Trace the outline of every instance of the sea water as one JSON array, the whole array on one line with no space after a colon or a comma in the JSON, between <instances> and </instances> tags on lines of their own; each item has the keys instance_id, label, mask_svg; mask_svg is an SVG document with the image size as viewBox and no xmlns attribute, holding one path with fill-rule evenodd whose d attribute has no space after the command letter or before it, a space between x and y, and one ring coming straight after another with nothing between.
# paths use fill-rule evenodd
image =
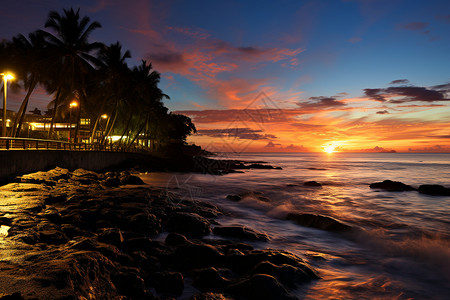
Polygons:
<instances>
[{"instance_id":1,"label":"sea water","mask_svg":"<svg viewBox=\"0 0 450 300\"><path fill-rule=\"evenodd\" d=\"M389 179L402 182L417 188L420 184L438 184L450 187L450 154L375 153L241 153L237 154L221 154L218 158L251 161L262 161L282 169L255 169L219 176L202 174L150 173L142 177L146 183L166 189L169 194L173 193L182 198L207 201L219 206L231 214L217 219L221 225L241 224L269 234L272 239L268 242L252 243L257 248L271 248L288 250L303 258L318 271L322 279L300 286L293 292L301 299L450 299L450 197L425 195L415 191L401 192L391 192L369 188L369 184ZM289 212L312 213L333 217L355 228L349 233L339 233L304 227L284 219ZM226 199L226 195L248 193L241 202L234 202ZM313 180L321 183L323 187L306 187L303 182ZM271 201L260 201L257 197L263 197Z\"/></svg>"}]
</instances>

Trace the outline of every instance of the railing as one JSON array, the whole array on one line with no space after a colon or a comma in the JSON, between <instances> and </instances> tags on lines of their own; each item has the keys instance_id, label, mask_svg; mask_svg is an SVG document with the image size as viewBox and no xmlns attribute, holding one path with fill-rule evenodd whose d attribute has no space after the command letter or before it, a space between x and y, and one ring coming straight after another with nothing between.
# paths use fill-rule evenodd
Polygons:
<instances>
[{"instance_id":1,"label":"railing","mask_svg":"<svg viewBox=\"0 0 450 300\"><path fill-rule=\"evenodd\" d=\"M63 141L53 140L36 139L26 138L22 138L0 137L0 150L61 150L84 151L126 151L122 148L112 144L106 145L95 143L72 143ZM131 148L126 150L129 152L134 152L138 149L134 148Z\"/></svg>"}]
</instances>

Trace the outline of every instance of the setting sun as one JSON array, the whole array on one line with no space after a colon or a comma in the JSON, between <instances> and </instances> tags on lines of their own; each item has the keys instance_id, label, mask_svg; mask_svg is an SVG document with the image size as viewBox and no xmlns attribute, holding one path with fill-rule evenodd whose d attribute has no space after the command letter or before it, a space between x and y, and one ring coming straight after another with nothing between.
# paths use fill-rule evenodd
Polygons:
<instances>
[{"instance_id":1,"label":"setting sun","mask_svg":"<svg viewBox=\"0 0 450 300\"><path fill-rule=\"evenodd\" d=\"M324 148L324 152L331 153L335 152L336 146L331 144L332 145L329 145Z\"/></svg>"}]
</instances>

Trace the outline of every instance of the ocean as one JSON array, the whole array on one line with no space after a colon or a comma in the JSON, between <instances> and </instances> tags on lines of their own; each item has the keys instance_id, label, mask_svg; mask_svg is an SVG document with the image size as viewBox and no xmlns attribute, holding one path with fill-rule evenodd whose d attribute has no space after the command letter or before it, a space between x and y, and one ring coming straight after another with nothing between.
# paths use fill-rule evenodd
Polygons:
<instances>
[{"instance_id":1,"label":"ocean","mask_svg":"<svg viewBox=\"0 0 450 300\"><path fill-rule=\"evenodd\" d=\"M369 184L388 179L405 183L417 188L420 184L439 184L450 188L450 154L378 153L247 153L235 154L223 153L217 158L250 161L263 161L273 166L280 166L283 170L269 169L255 169L219 176L203 174L152 173L141 176L149 186L160 187L183 198L207 201L222 208L230 214L216 220L223 225L240 224L271 235L271 241L251 243L257 248L270 248L287 250L307 260L311 266L317 269L322 279L298 287L294 292L299 299L449 299L450 291L450 197L425 195L415 191L391 192L369 188ZM311 213L330 216L356 229L345 233L331 232L301 226L284 219L289 212ZM226 195L248 193L241 202L234 202L226 199ZM313 180L321 183L323 187L307 187L302 183ZM262 196L268 199L267 203L257 199Z\"/></svg>"}]
</instances>

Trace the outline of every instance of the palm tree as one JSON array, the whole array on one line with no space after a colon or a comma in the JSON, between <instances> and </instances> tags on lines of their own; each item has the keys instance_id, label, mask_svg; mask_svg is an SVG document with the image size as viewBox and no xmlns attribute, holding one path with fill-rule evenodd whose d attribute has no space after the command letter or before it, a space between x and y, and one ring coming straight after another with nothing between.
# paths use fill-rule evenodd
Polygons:
<instances>
[{"instance_id":1,"label":"palm tree","mask_svg":"<svg viewBox=\"0 0 450 300\"><path fill-rule=\"evenodd\" d=\"M95 121L91 137L91 141L93 141L95 136L96 130L102 115L106 112L106 107L109 103L110 108L109 109L108 118L106 127L110 127L109 131L111 131L115 122L117 107L122 98L123 98L124 92L123 92L126 87L130 71L126 63L126 58L131 58L131 54L128 50L122 53L122 45L118 42L107 47L103 47L99 52L98 59L100 63L98 75L99 73L102 78L100 78L104 92L102 96L101 104L95 115Z\"/></svg>"},{"instance_id":2,"label":"palm tree","mask_svg":"<svg viewBox=\"0 0 450 300\"><path fill-rule=\"evenodd\" d=\"M123 137L129 130L133 117L138 121L134 123L136 130L132 130L137 133L135 136L127 146L128 149L142 131L149 120L151 113L159 107L163 106L162 101L164 98L171 99L158 88L158 84L160 80L160 76L159 72L153 70L151 63L148 63L144 60L142 60L140 65L133 68L132 72L133 88L133 95L128 99L132 102L128 103L129 110L129 114L125 129L122 134L121 141Z\"/></svg>"},{"instance_id":3,"label":"palm tree","mask_svg":"<svg viewBox=\"0 0 450 300\"><path fill-rule=\"evenodd\" d=\"M56 78L48 88L56 93L52 122L49 131L49 138L51 135L61 92L64 89L77 92L80 98L79 108L77 110L77 124L74 136L78 136L80 117L80 112L87 101L87 97L85 87L85 79L88 74L94 70L92 64L97 62L97 58L91 54L100 48L102 44L97 42L91 43L88 40L91 33L96 29L102 26L97 22L91 23L89 17L81 17L79 13L79 9L75 12L72 7L70 10L65 10L62 15L55 11L51 11L45 24L45 27L51 29L54 33L40 30L40 31L52 52L53 64L49 65L49 69L54 70L53 74Z\"/></svg>"},{"instance_id":4,"label":"palm tree","mask_svg":"<svg viewBox=\"0 0 450 300\"><path fill-rule=\"evenodd\" d=\"M45 45L42 37L37 31L29 34L29 39L22 35L21 34L13 38L13 54L15 66L15 70L19 73L19 78L23 79L24 87L27 91L27 92L18 112L15 119L11 136L16 137L20 135L20 131L27 109L30 97L36 86L43 80L46 64L47 64L45 52Z\"/></svg>"}]
</instances>

